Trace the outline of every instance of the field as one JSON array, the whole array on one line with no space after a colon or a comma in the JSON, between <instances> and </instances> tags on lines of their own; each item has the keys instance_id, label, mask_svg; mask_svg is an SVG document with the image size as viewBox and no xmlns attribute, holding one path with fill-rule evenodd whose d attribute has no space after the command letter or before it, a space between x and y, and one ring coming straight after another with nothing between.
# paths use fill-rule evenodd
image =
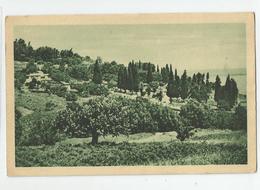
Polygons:
<instances>
[{"instance_id":1,"label":"field","mask_svg":"<svg viewBox=\"0 0 260 190\"><path fill-rule=\"evenodd\" d=\"M195 165L222 164L247 164L247 153L246 133L241 131L198 129L191 138L183 142L177 141L175 132L157 133L142 133L126 136L121 136L116 137L108 136L104 138L100 138L100 143L94 146L90 144L91 138L76 138L66 139L51 146L16 146L16 167L22 166L26 167L35 166L33 167L45 166L109 166L113 165L117 166L122 165Z\"/></svg>"}]
</instances>

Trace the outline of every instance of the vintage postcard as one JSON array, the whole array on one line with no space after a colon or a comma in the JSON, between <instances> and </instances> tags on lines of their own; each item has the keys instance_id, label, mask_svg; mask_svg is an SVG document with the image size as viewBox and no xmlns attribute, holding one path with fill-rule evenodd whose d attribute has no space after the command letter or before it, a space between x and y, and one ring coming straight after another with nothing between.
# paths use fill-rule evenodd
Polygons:
<instances>
[{"instance_id":1,"label":"vintage postcard","mask_svg":"<svg viewBox=\"0 0 260 190\"><path fill-rule=\"evenodd\" d=\"M243 173L256 171L256 113L255 90L255 46L254 13L216 13L198 14L132 14L45 16L11 16L6 19L7 144L7 163L9 176L85 175L157 174L220 173Z\"/></svg>"}]
</instances>

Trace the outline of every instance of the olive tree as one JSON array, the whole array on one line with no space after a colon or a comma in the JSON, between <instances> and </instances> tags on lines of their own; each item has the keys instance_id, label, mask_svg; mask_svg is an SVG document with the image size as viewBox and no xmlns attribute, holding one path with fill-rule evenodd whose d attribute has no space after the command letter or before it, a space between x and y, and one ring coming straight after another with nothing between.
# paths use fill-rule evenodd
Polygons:
<instances>
[{"instance_id":1,"label":"olive tree","mask_svg":"<svg viewBox=\"0 0 260 190\"><path fill-rule=\"evenodd\" d=\"M118 136L119 134L123 134L127 135L129 131L128 124L127 109L121 102L111 98L98 97L89 101L84 107L84 111L85 115L88 119L88 123L87 128L91 131L92 137L92 144L97 144L98 142L98 138L100 135L105 136L109 134L110 134L114 136Z\"/></svg>"},{"instance_id":2,"label":"olive tree","mask_svg":"<svg viewBox=\"0 0 260 190\"><path fill-rule=\"evenodd\" d=\"M112 98L101 97L97 97L90 100L83 106L76 103L70 103L64 111L60 112L57 118L57 127L70 137L85 137L90 133L92 137L92 145L97 144L99 136L105 136L109 134L116 136L120 134L128 134L128 125L127 108L121 102L116 100Z\"/></svg>"}]
</instances>

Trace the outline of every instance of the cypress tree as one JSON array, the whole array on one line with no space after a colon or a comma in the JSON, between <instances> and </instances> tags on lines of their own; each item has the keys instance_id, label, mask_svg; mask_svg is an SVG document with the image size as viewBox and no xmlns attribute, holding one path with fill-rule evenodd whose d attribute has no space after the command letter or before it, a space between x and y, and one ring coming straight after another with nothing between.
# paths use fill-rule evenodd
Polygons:
<instances>
[{"instance_id":1,"label":"cypress tree","mask_svg":"<svg viewBox=\"0 0 260 190\"><path fill-rule=\"evenodd\" d=\"M209 72L207 72L206 77L206 85L209 85Z\"/></svg>"},{"instance_id":2,"label":"cypress tree","mask_svg":"<svg viewBox=\"0 0 260 190\"><path fill-rule=\"evenodd\" d=\"M121 89L123 89L123 70L121 67L120 70L118 72L118 76L117 87Z\"/></svg>"},{"instance_id":3,"label":"cypress tree","mask_svg":"<svg viewBox=\"0 0 260 190\"><path fill-rule=\"evenodd\" d=\"M230 98L232 106L233 105L237 103L238 91L238 89L236 81L233 79L231 79L230 84L231 88L230 92L231 90Z\"/></svg>"},{"instance_id":4,"label":"cypress tree","mask_svg":"<svg viewBox=\"0 0 260 190\"><path fill-rule=\"evenodd\" d=\"M137 67L134 63L132 66L133 80L133 89L136 93L139 89L139 76Z\"/></svg>"},{"instance_id":5,"label":"cypress tree","mask_svg":"<svg viewBox=\"0 0 260 190\"><path fill-rule=\"evenodd\" d=\"M148 65L147 79L147 83L149 83L153 81L152 70L150 62Z\"/></svg>"},{"instance_id":6,"label":"cypress tree","mask_svg":"<svg viewBox=\"0 0 260 190\"><path fill-rule=\"evenodd\" d=\"M127 88L128 90L128 79L127 70L125 66L124 68L122 78L122 86L124 90L125 92Z\"/></svg>"},{"instance_id":7,"label":"cypress tree","mask_svg":"<svg viewBox=\"0 0 260 190\"><path fill-rule=\"evenodd\" d=\"M166 67L166 71L167 77L169 75L170 71L168 64L167 63L165 69Z\"/></svg>"},{"instance_id":8,"label":"cypress tree","mask_svg":"<svg viewBox=\"0 0 260 190\"><path fill-rule=\"evenodd\" d=\"M218 75L216 77L215 86L215 90L214 99L217 103L220 99L221 97L221 81Z\"/></svg>"},{"instance_id":9,"label":"cypress tree","mask_svg":"<svg viewBox=\"0 0 260 190\"><path fill-rule=\"evenodd\" d=\"M93 82L97 84L101 84L102 82L102 75L100 66L99 61L99 59L97 59L94 65L93 80Z\"/></svg>"},{"instance_id":10,"label":"cypress tree","mask_svg":"<svg viewBox=\"0 0 260 190\"><path fill-rule=\"evenodd\" d=\"M128 68L128 79L127 77L128 81L127 79L128 85L128 90L132 91L133 89L134 91L134 84L133 73L132 66L131 65L133 64L129 63Z\"/></svg>"},{"instance_id":11,"label":"cypress tree","mask_svg":"<svg viewBox=\"0 0 260 190\"><path fill-rule=\"evenodd\" d=\"M157 72L159 73L160 72L159 65L157 65Z\"/></svg>"},{"instance_id":12,"label":"cypress tree","mask_svg":"<svg viewBox=\"0 0 260 190\"><path fill-rule=\"evenodd\" d=\"M180 79L177 73L177 69L175 69L175 73L174 77L175 79L173 87L174 89L174 97L178 98L180 95Z\"/></svg>"},{"instance_id":13,"label":"cypress tree","mask_svg":"<svg viewBox=\"0 0 260 190\"><path fill-rule=\"evenodd\" d=\"M172 98L174 97L174 78L172 70L169 74L169 79L167 87L167 95L170 99L170 102L172 102Z\"/></svg>"},{"instance_id":14,"label":"cypress tree","mask_svg":"<svg viewBox=\"0 0 260 190\"><path fill-rule=\"evenodd\" d=\"M186 70L184 70L184 72L182 76L181 77L181 86L180 95L182 99L184 99L188 97L188 89L189 91L188 87L187 74Z\"/></svg>"}]
</instances>

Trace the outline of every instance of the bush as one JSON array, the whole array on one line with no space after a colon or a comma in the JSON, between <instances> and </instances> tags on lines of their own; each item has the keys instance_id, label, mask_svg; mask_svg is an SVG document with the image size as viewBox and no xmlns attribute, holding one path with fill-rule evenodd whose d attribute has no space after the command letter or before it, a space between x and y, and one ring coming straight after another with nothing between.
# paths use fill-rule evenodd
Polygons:
<instances>
[{"instance_id":1,"label":"bush","mask_svg":"<svg viewBox=\"0 0 260 190\"><path fill-rule=\"evenodd\" d=\"M207 120L210 126L209 127L220 129L233 129L233 118L234 114L232 112L224 111L211 111L206 115L208 115Z\"/></svg>"},{"instance_id":2,"label":"bush","mask_svg":"<svg viewBox=\"0 0 260 190\"><path fill-rule=\"evenodd\" d=\"M38 113L36 112L32 114L22 118L21 120L22 134L20 144L28 146L32 145L33 146L41 145L43 144L47 145L51 145L55 144L55 142L59 141L61 136L60 135L57 128L55 126L55 114L51 113Z\"/></svg>"},{"instance_id":3,"label":"bush","mask_svg":"<svg viewBox=\"0 0 260 190\"><path fill-rule=\"evenodd\" d=\"M96 95L100 96L101 95L107 96L109 93L109 91L107 87L101 84L96 84L92 82L91 82L87 84L85 84L84 89L85 89L82 94Z\"/></svg>"},{"instance_id":4,"label":"bush","mask_svg":"<svg viewBox=\"0 0 260 190\"><path fill-rule=\"evenodd\" d=\"M68 89L64 86L60 85L55 85L50 87L50 92L60 97L65 97L67 90Z\"/></svg>"},{"instance_id":5,"label":"bush","mask_svg":"<svg viewBox=\"0 0 260 190\"><path fill-rule=\"evenodd\" d=\"M242 129L243 130L247 130L247 108L243 106L239 105L238 105L235 110L234 118L234 122L233 129L238 130Z\"/></svg>"},{"instance_id":6,"label":"bush","mask_svg":"<svg viewBox=\"0 0 260 190\"><path fill-rule=\"evenodd\" d=\"M180 116L186 119L187 119L187 125L192 126L196 128L206 128L210 127L210 124L208 118L207 120L209 109L205 104L204 104L194 100L190 100L187 104L181 107Z\"/></svg>"},{"instance_id":7,"label":"bush","mask_svg":"<svg viewBox=\"0 0 260 190\"><path fill-rule=\"evenodd\" d=\"M77 101L77 95L75 93L67 92L65 96L67 102L68 101Z\"/></svg>"},{"instance_id":8,"label":"bush","mask_svg":"<svg viewBox=\"0 0 260 190\"><path fill-rule=\"evenodd\" d=\"M45 105L45 111L50 111L54 109L57 105L53 102L52 101L48 101Z\"/></svg>"},{"instance_id":9,"label":"bush","mask_svg":"<svg viewBox=\"0 0 260 190\"><path fill-rule=\"evenodd\" d=\"M15 108L15 144L18 145L20 144L22 133L22 128L20 123L20 119L22 116L21 112L19 111Z\"/></svg>"}]
</instances>

